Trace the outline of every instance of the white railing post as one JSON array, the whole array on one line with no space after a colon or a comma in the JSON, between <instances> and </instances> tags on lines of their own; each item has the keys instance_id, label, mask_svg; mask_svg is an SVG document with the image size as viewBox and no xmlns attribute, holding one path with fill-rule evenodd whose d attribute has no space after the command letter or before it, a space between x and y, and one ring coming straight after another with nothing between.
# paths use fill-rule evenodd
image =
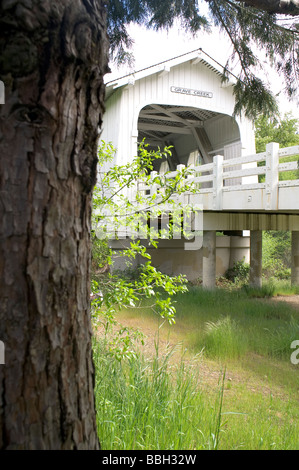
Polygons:
<instances>
[{"instance_id":1,"label":"white railing post","mask_svg":"<svg viewBox=\"0 0 299 470\"><path fill-rule=\"evenodd\" d=\"M136 194L140 194L144 195L144 191L141 191L142 184L143 184L141 179L138 178L136 184L136 192L135 197L138 195Z\"/></svg>"},{"instance_id":2,"label":"white railing post","mask_svg":"<svg viewBox=\"0 0 299 470\"><path fill-rule=\"evenodd\" d=\"M279 143L271 143L266 145L266 179L265 177L266 185L266 193L265 210L277 210L278 206L278 199L279 177Z\"/></svg>"},{"instance_id":3,"label":"white railing post","mask_svg":"<svg viewBox=\"0 0 299 470\"><path fill-rule=\"evenodd\" d=\"M219 155L215 155L213 159L213 210L222 210L223 188L223 156Z\"/></svg>"},{"instance_id":4,"label":"white railing post","mask_svg":"<svg viewBox=\"0 0 299 470\"><path fill-rule=\"evenodd\" d=\"M192 189L192 186L192 182L194 178L195 173L194 170L194 164L192 164L188 166L188 169L191 173L192 174L188 174L186 178L186 182L187 186L190 185ZM186 193L185 194L185 203L188 204L190 200L190 196L189 198L190 193L188 192ZM192 192L192 190L191 189L191 194ZM193 188L194 190L194 185Z\"/></svg>"},{"instance_id":5,"label":"white railing post","mask_svg":"<svg viewBox=\"0 0 299 470\"><path fill-rule=\"evenodd\" d=\"M187 178L187 184L191 184L193 179L194 179L195 175L194 168L195 168L194 164L192 164L188 166L188 169L191 173L187 175L186 180Z\"/></svg>"},{"instance_id":6,"label":"white railing post","mask_svg":"<svg viewBox=\"0 0 299 470\"><path fill-rule=\"evenodd\" d=\"M178 173L182 173L185 168L186 168L184 164L181 164L177 165L176 169ZM179 195L177 201L183 203L187 202L185 200L185 193L183 193Z\"/></svg>"},{"instance_id":7,"label":"white railing post","mask_svg":"<svg viewBox=\"0 0 299 470\"><path fill-rule=\"evenodd\" d=\"M182 172L185 167L185 165L184 164L181 164L177 165L177 170L178 172Z\"/></svg>"},{"instance_id":8,"label":"white railing post","mask_svg":"<svg viewBox=\"0 0 299 470\"><path fill-rule=\"evenodd\" d=\"M151 179L150 194L152 196L156 193L157 193L158 186L159 185L153 182L156 177L158 174L158 172L156 171L151 171L150 175Z\"/></svg>"},{"instance_id":9,"label":"white railing post","mask_svg":"<svg viewBox=\"0 0 299 470\"><path fill-rule=\"evenodd\" d=\"M154 214L152 210L149 210L147 214L148 214L149 227L150 231L150 236L154 238L155 239L157 238L158 226L158 220L156 215ZM157 171L151 171L150 174L150 196L153 197L156 193L157 195L158 186L160 186L156 183L154 183L154 179L157 177L158 173Z\"/></svg>"}]
</instances>

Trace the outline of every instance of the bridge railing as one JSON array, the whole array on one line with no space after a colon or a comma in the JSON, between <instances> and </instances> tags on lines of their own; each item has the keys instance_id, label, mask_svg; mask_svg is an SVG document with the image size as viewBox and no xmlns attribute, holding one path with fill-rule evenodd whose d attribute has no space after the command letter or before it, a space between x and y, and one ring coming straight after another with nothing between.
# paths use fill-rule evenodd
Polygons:
<instances>
[{"instance_id":1,"label":"bridge railing","mask_svg":"<svg viewBox=\"0 0 299 470\"><path fill-rule=\"evenodd\" d=\"M289 172L299 170L299 146L288 147L280 149L278 143L271 143L266 146L265 152L250 155L238 158L232 158L225 161L222 155L217 155L213 158L213 162L198 166L189 166L186 178L186 184L192 184L198 194L203 194L208 193L212 194L212 203L209 209L214 210L222 210L223 206L223 197L225 193L230 192L249 190L264 190L265 195L264 210L275 210L278 206L279 188L299 186L299 172L292 179L288 179ZM137 186L137 190L143 194L153 195L158 190L163 193L163 188L155 183L157 172L151 172L151 178L152 184L146 185L142 183ZM168 172L163 176L167 179L175 178L178 172L185 168L184 165L179 165L176 171ZM279 161L288 157L288 161ZM231 180L235 180L236 184L231 184Z\"/></svg>"}]
</instances>

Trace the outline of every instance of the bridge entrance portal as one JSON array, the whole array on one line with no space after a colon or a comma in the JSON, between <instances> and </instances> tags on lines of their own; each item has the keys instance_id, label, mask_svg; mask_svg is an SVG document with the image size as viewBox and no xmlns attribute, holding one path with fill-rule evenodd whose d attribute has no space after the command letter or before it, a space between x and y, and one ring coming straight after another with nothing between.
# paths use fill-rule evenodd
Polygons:
<instances>
[{"instance_id":1,"label":"bridge entrance portal","mask_svg":"<svg viewBox=\"0 0 299 470\"><path fill-rule=\"evenodd\" d=\"M180 164L188 165L192 164L196 166L201 164L210 163L213 159L214 154L223 155L224 159L233 158L237 158L241 156L241 148L239 127L235 119L230 116L210 110L202 109L189 106L185 106L158 104L149 104L141 109L138 119L138 143L144 139L151 149L162 148L170 146L172 155L166 160L157 160L155 170L163 173L168 170L173 171Z\"/></svg>"}]
</instances>

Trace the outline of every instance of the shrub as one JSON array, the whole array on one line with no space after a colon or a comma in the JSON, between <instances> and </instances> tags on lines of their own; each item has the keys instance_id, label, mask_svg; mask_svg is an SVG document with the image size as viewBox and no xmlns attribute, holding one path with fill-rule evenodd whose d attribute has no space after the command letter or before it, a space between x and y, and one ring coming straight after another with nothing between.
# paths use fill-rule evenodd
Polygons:
<instances>
[{"instance_id":1,"label":"shrub","mask_svg":"<svg viewBox=\"0 0 299 470\"><path fill-rule=\"evenodd\" d=\"M242 260L235 263L233 267L228 269L225 274L225 276L227 279L236 283L239 282L243 283L248 281L250 269L250 265L249 264L245 262L245 258L242 259Z\"/></svg>"}]
</instances>

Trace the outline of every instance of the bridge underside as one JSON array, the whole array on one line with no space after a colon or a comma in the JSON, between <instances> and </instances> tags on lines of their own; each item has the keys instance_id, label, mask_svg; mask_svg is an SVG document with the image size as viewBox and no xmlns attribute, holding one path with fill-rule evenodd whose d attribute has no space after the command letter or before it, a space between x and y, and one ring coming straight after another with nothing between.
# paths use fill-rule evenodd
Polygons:
<instances>
[{"instance_id":1,"label":"bridge underside","mask_svg":"<svg viewBox=\"0 0 299 470\"><path fill-rule=\"evenodd\" d=\"M261 230L299 231L299 211L291 213L263 212L245 212L203 211L203 226L204 230L226 231Z\"/></svg>"},{"instance_id":2,"label":"bridge underside","mask_svg":"<svg viewBox=\"0 0 299 470\"><path fill-rule=\"evenodd\" d=\"M250 284L259 288L262 284L262 230L292 231L292 255L291 278L293 285L299 285L299 210L297 213L243 212L203 211L201 235L190 240L180 239L160 240L158 249L149 248L153 264L162 271L170 275L185 274L189 280L202 278L204 288L214 288L216 281L216 275L223 274L228 267L232 267L235 262L244 258L251 265L250 276ZM129 238L120 240L111 240L111 246L115 251L125 249L129 242ZM250 236L242 236L244 231L250 231ZM223 237L216 237L216 232L223 232ZM148 246L148 240L143 239L140 242ZM143 261L139 259L136 263Z\"/></svg>"},{"instance_id":3,"label":"bridge underside","mask_svg":"<svg viewBox=\"0 0 299 470\"><path fill-rule=\"evenodd\" d=\"M262 230L287 231L292 231L292 252L291 281L293 285L299 285L299 213L294 211L293 213L260 213L256 212L252 213L245 212L241 213L231 212L204 212L203 217L203 225L204 229L203 236L203 247L210 247L206 252L207 259L204 258L203 269L203 283L208 287L212 287L215 285L216 273L214 265L216 266L216 256L211 248L211 234L214 234L218 231L229 231L250 230L250 282L252 286L262 287ZM214 237L212 243L215 250L216 243L215 234ZM208 267L204 270L204 262Z\"/></svg>"},{"instance_id":4,"label":"bridge underside","mask_svg":"<svg viewBox=\"0 0 299 470\"><path fill-rule=\"evenodd\" d=\"M245 212L241 213L231 212L203 212L203 281L204 286L211 288L214 287L216 278L216 231L233 232L237 232L243 230L250 230L250 282L252 286L262 287L262 230L285 231L292 231L292 252L291 281L293 285L299 285L299 213L264 213L260 213L256 212L252 213Z\"/></svg>"}]
</instances>

